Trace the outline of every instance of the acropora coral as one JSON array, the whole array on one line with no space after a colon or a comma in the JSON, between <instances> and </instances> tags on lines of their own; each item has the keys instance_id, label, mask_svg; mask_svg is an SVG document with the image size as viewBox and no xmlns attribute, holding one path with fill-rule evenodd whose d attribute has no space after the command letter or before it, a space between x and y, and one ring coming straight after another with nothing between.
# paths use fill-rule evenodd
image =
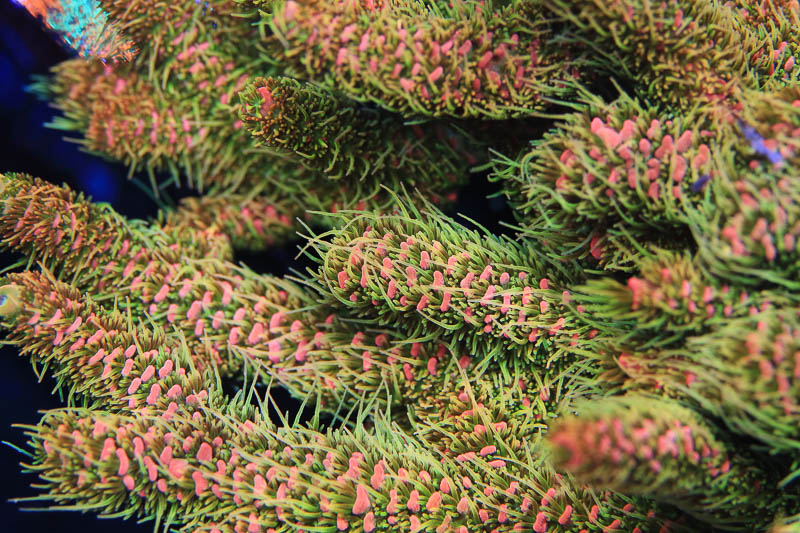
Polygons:
<instances>
[{"instance_id":1,"label":"acropora coral","mask_svg":"<svg viewBox=\"0 0 800 533\"><path fill-rule=\"evenodd\" d=\"M30 0L26 7L79 52L32 87L64 114L54 125L80 135L83 148L148 174L157 192L184 181L199 193L148 221L129 219L69 188L18 172L0 173L0 242L21 257L24 270L5 273L0 281L0 319L6 338L38 371L53 375L68 404L27 427L24 470L38 474L42 500L105 516L153 520L158 529L187 533L372 532L561 532L800 531L800 71L800 7L797 0L450 0L126 0ZM490 179L515 213L503 236L449 215L473 179ZM315 266L287 277L265 275L233 262L235 250L261 250L296 237ZM284 387L314 415L307 423L270 419L262 385Z\"/></svg>"}]
</instances>

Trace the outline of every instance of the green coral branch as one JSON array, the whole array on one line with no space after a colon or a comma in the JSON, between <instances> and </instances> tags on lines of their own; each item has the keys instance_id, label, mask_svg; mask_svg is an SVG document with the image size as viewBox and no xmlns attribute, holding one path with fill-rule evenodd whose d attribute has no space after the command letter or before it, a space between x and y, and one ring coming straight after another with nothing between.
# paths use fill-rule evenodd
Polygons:
<instances>
[{"instance_id":1,"label":"green coral branch","mask_svg":"<svg viewBox=\"0 0 800 533\"><path fill-rule=\"evenodd\" d=\"M572 66L570 52L550 43L554 34L539 3L526 0L509 2L499 5L460 2L451 7L443 3L433 3L429 6L414 1L342 2L319 2L315 0L291 0L267 12L262 11L262 24L268 24L273 34L267 41L275 48L280 46L288 64L301 75L342 91L355 100L373 102L393 111L432 116L479 117L494 119L530 115L546 105L545 99L566 95L571 90L564 86L579 75L580 59Z\"/></svg>"},{"instance_id":2,"label":"green coral branch","mask_svg":"<svg viewBox=\"0 0 800 533\"><path fill-rule=\"evenodd\" d=\"M580 415L557 422L546 439L554 450L556 464L593 486L611 488L624 488L625 492L650 495L660 501L671 503L723 529L738 529L742 519L760 521L764 527L776 512L783 513L797 505L797 495L775 492L776 482L758 468L754 459L739 451L733 452L724 440L719 439L692 411L673 402L640 396L608 398L602 402L586 403L579 408Z\"/></svg>"}]
</instances>

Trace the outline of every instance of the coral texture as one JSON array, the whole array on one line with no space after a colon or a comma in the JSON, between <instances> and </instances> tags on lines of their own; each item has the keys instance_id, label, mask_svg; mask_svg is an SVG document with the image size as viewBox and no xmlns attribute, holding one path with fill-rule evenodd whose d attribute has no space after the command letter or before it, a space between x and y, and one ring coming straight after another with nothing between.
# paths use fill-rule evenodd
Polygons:
<instances>
[{"instance_id":1,"label":"coral texture","mask_svg":"<svg viewBox=\"0 0 800 533\"><path fill-rule=\"evenodd\" d=\"M158 191L183 180L199 193L148 221L129 219L69 188L18 172L0 173L0 246L21 255L27 268L0 277L0 323L8 343L55 379L68 404L27 428L26 470L37 474L43 499L95 514L154 520L157 528L183 533L365 532L566 532L795 531L800 529L800 190L800 9L797 0L722 1L716 0L484 0L225 0L161 2L153 0L36 1L27 8L80 53L33 86L64 114L54 125L80 135L84 148L147 173ZM446 215L475 179L490 179L515 213L504 236ZM315 266L293 276L263 275L233 261L236 250L258 251L296 238ZM269 416L270 387L284 387L314 414L307 424Z\"/></svg>"}]
</instances>

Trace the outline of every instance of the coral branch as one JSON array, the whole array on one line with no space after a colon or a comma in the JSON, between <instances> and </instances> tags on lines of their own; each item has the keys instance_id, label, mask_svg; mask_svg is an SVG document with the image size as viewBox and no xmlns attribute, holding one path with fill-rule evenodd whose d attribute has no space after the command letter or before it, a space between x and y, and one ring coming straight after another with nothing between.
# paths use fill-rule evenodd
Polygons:
<instances>
[{"instance_id":1,"label":"coral branch","mask_svg":"<svg viewBox=\"0 0 800 533\"><path fill-rule=\"evenodd\" d=\"M579 479L598 487L623 488L630 493L648 494L661 501L670 502L723 528L735 528L737 524L761 520L777 511L796 505L796 496L781 495L773 490L776 480L771 480L758 469L752 459L739 452L734 453L688 410L670 402L632 396L582 406L578 417L559 421L547 437L556 455L558 465L576 474ZM747 504L742 503L747 494Z\"/></svg>"},{"instance_id":2,"label":"coral branch","mask_svg":"<svg viewBox=\"0 0 800 533\"><path fill-rule=\"evenodd\" d=\"M36 459L31 467L46 481L51 497L59 501L77 501L106 512L121 512L126 516L157 516L187 525L184 531L212 531L222 522L220 530L253 533L284 527L356 528L365 531L419 530L462 532L485 528L545 530L549 524L572 528L611 526L624 532L655 528L665 521L648 505L609 494L604 501L591 492L571 486L568 481L547 470L535 473L517 461L476 456L464 461L437 460L419 443L380 426L372 436L364 431L323 433L295 428L273 429L258 418L247 420L205 408L190 417L178 412L166 419L160 416L114 417L98 412L53 412L30 431Z\"/></svg>"},{"instance_id":3,"label":"coral branch","mask_svg":"<svg viewBox=\"0 0 800 533\"><path fill-rule=\"evenodd\" d=\"M243 104L240 116L257 143L298 154L305 166L322 172L331 179L363 179L368 175L395 189L399 183L454 181L465 175L467 162L477 162L477 158L469 153L459 153L449 145L464 144L456 132L441 123L432 127L404 126L391 114L365 108L314 85L301 83L288 78L256 78L240 94ZM430 160L436 160L438 165L430 165Z\"/></svg>"},{"instance_id":4,"label":"coral branch","mask_svg":"<svg viewBox=\"0 0 800 533\"><path fill-rule=\"evenodd\" d=\"M404 215L345 215L348 224L329 242L320 242L324 263L318 274L320 281L339 303L356 311L359 315L377 318L381 324L394 324L401 327L411 338L465 339L477 358L494 357L505 363L517 357L534 361L545 367L558 360L563 348L588 329L577 325L565 312L571 296L562 281L569 278L569 271L515 246L512 242L483 235L452 223L430 209L423 214L414 211Z\"/></svg>"},{"instance_id":5,"label":"coral branch","mask_svg":"<svg viewBox=\"0 0 800 533\"><path fill-rule=\"evenodd\" d=\"M569 53L553 41L555 32L549 27L538 2L515 0L494 11L490 6L461 2L451 8L440 2L429 9L424 4L412 1L369 2L290 0L263 17L275 34L275 45L284 44L286 61L304 75L341 90L354 100L374 102L391 110L425 115L500 118L533 114L545 105L545 98L568 94L565 84L578 76L577 68L570 64Z\"/></svg>"}]
</instances>

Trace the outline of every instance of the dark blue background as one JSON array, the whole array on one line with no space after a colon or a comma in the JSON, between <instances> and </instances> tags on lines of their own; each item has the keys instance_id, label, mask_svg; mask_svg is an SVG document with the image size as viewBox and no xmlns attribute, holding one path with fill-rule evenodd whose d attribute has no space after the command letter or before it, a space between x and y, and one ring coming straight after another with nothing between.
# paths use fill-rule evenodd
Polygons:
<instances>
[{"instance_id":1,"label":"dark blue background","mask_svg":"<svg viewBox=\"0 0 800 533\"><path fill-rule=\"evenodd\" d=\"M77 143L65 141L63 132L43 127L59 113L23 90L34 74L46 74L49 68L71 55L23 9L7 0L0 0L0 172L21 171L58 183L64 182L91 195L95 201L109 202L120 212L130 217L145 218L155 215L156 205L135 183L126 180L127 168L80 151ZM33 475L21 474L19 463L25 458L9 446L0 445L0 533L57 532L81 531L87 533L112 529L117 533L143 533L152 529L152 523L137 525L132 521L102 520L75 512L22 512L21 507L35 507L36 503L10 503L9 499L36 495L37 491L29 486L38 479ZM38 385L28 361L13 348L3 347L0 351L0 440L22 446L26 440L22 429L12 428L11 424L36 424L40 417L37 411L63 406L51 392L54 382L48 378ZM468 214L494 231L498 231L497 219L511 220L501 200L487 201L486 196L491 190L482 177L477 177L461 196L457 211ZM241 260L259 272L284 273L292 266L297 245L292 244L261 254L237 254L236 261ZM11 254L0 254L0 268L19 258ZM277 402L290 408L293 404L279 394ZM186 195L187 191L173 191L174 199Z\"/></svg>"}]
</instances>

